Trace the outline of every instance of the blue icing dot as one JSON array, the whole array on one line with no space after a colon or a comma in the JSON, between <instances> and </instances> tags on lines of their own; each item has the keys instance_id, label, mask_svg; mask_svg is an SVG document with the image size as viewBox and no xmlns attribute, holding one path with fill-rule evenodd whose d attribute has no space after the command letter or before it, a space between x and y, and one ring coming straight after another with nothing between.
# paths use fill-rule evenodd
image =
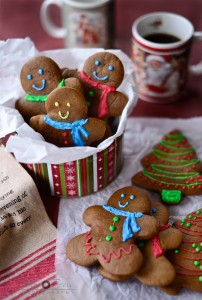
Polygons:
<instances>
[{"instance_id":1,"label":"blue icing dot","mask_svg":"<svg viewBox=\"0 0 202 300\"><path fill-rule=\"evenodd\" d=\"M157 209L156 208L152 208L152 213L156 213Z\"/></svg>"},{"instance_id":2,"label":"blue icing dot","mask_svg":"<svg viewBox=\"0 0 202 300\"><path fill-rule=\"evenodd\" d=\"M111 71L115 70L114 69L114 66L111 65L107 68Z\"/></svg>"},{"instance_id":3,"label":"blue icing dot","mask_svg":"<svg viewBox=\"0 0 202 300\"><path fill-rule=\"evenodd\" d=\"M39 69L38 72L39 75L42 75L44 73L43 69Z\"/></svg>"},{"instance_id":4,"label":"blue icing dot","mask_svg":"<svg viewBox=\"0 0 202 300\"><path fill-rule=\"evenodd\" d=\"M121 195L121 198L124 198L126 196L123 192Z\"/></svg>"},{"instance_id":5,"label":"blue icing dot","mask_svg":"<svg viewBox=\"0 0 202 300\"><path fill-rule=\"evenodd\" d=\"M33 74L28 74L27 77L28 80L31 80L33 78L32 75Z\"/></svg>"},{"instance_id":6,"label":"blue icing dot","mask_svg":"<svg viewBox=\"0 0 202 300\"><path fill-rule=\"evenodd\" d=\"M135 199L135 196L134 195L130 195L130 199L133 200Z\"/></svg>"},{"instance_id":7,"label":"blue icing dot","mask_svg":"<svg viewBox=\"0 0 202 300\"><path fill-rule=\"evenodd\" d=\"M100 66L101 65L101 61L97 60L96 59L95 64L96 66Z\"/></svg>"}]
</instances>

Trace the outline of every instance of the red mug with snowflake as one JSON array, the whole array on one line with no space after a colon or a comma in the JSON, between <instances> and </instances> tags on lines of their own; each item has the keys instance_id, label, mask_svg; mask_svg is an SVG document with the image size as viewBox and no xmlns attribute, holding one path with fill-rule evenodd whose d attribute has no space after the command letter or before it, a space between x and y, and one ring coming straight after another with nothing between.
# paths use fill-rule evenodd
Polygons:
<instances>
[{"instance_id":1,"label":"red mug with snowflake","mask_svg":"<svg viewBox=\"0 0 202 300\"><path fill-rule=\"evenodd\" d=\"M202 73L201 63L195 66L188 66L189 54L194 41L197 40L202 40L202 32L195 32L192 23L184 17L173 13L161 12L156 12L144 15L140 17L133 23L132 30L132 51L131 56L134 63L136 81L138 89L139 98L146 101L157 103L166 103L173 102L180 99L185 92L187 77L189 70L195 74Z\"/></svg>"}]
</instances>

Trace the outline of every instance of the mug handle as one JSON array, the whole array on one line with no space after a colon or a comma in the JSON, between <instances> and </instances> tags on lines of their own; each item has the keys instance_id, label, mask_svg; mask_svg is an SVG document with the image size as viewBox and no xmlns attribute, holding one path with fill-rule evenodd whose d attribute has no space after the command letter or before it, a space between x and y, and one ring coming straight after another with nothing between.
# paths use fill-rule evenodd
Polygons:
<instances>
[{"instance_id":1,"label":"mug handle","mask_svg":"<svg viewBox=\"0 0 202 300\"><path fill-rule=\"evenodd\" d=\"M65 28L56 26L52 21L50 16L50 12L49 9L51 5L55 5L59 7L61 9L63 4L61 0L45 0L42 4L40 10L40 17L41 23L44 28L50 36L57 38L64 38L66 34L67 33Z\"/></svg>"},{"instance_id":2,"label":"mug handle","mask_svg":"<svg viewBox=\"0 0 202 300\"><path fill-rule=\"evenodd\" d=\"M202 74L202 62L201 60L198 64L192 65L189 67L189 72L195 75L199 75ZM202 31L196 31L195 33L194 31L193 40L196 41L202 41Z\"/></svg>"}]
</instances>

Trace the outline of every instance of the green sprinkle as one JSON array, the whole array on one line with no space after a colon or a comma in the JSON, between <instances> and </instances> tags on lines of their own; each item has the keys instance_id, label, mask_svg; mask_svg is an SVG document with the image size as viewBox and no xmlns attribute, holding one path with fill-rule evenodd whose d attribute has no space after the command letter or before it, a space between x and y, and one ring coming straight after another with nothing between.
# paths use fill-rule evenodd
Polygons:
<instances>
[{"instance_id":1,"label":"green sprinkle","mask_svg":"<svg viewBox=\"0 0 202 300\"><path fill-rule=\"evenodd\" d=\"M179 224L182 226L185 224L183 223Z\"/></svg>"},{"instance_id":2,"label":"green sprinkle","mask_svg":"<svg viewBox=\"0 0 202 300\"><path fill-rule=\"evenodd\" d=\"M114 222L117 222L121 219L117 216L115 216L113 219Z\"/></svg>"},{"instance_id":3,"label":"green sprinkle","mask_svg":"<svg viewBox=\"0 0 202 300\"><path fill-rule=\"evenodd\" d=\"M198 246L195 250L197 251L195 252L200 252L201 250L200 246L199 248Z\"/></svg>"},{"instance_id":4,"label":"green sprinkle","mask_svg":"<svg viewBox=\"0 0 202 300\"><path fill-rule=\"evenodd\" d=\"M202 242L201 241L200 246L202 246Z\"/></svg>"},{"instance_id":5,"label":"green sprinkle","mask_svg":"<svg viewBox=\"0 0 202 300\"><path fill-rule=\"evenodd\" d=\"M201 264L199 268L200 268L201 271L202 269L202 265Z\"/></svg>"},{"instance_id":6,"label":"green sprinkle","mask_svg":"<svg viewBox=\"0 0 202 300\"><path fill-rule=\"evenodd\" d=\"M187 221L184 219L182 219L181 222L184 223Z\"/></svg>"},{"instance_id":7,"label":"green sprinkle","mask_svg":"<svg viewBox=\"0 0 202 300\"><path fill-rule=\"evenodd\" d=\"M191 227L191 223L187 223L186 226L187 227Z\"/></svg>"},{"instance_id":8,"label":"green sprinkle","mask_svg":"<svg viewBox=\"0 0 202 300\"><path fill-rule=\"evenodd\" d=\"M113 240L112 239L112 237L110 236L106 236L106 240L109 241Z\"/></svg>"},{"instance_id":9,"label":"green sprinkle","mask_svg":"<svg viewBox=\"0 0 202 300\"><path fill-rule=\"evenodd\" d=\"M194 217L194 220L198 219L196 218L198 217Z\"/></svg>"},{"instance_id":10,"label":"green sprinkle","mask_svg":"<svg viewBox=\"0 0 202 300\"><path fill-rule=\"evenodd\" d=\"M194 217L191 215L189 215L188 218L191 219Z\"/></svg>"},{"instance_id":11,"label":"green sprinkle","mask_svg":"<svg viewBox=\"0 0 202 300\"><path fill-rule=\"evenodd\" d=\"M141 247L142 247L146 244L142 241L140 241L139 243L138 241L138 246Z\"/></svg>"},{"instance_id":12,"label":"green sprinkle","mask_svg":"<svg viewBox=\"0 0 202 300\"><path fill-rule=\"evenodd\" d=\"M95 95L94 91L89 91L88 94L91 98L92 97Z\"/></svg>"},{"instance_id":13,"label":"green sprinkle","mask_svg":"<svg viewBox=\"0 0 202 300\"><path fill-rule=\"evenodd\" d=\"M175 249L174 252L176 254L180 253L179 252L179 249Z\"/></svg>"},{"instance_id":14,"label":"green sprinkle","mask_svg":"<svg viewBox=\"0 0 202 300\"><path fill-rule=\"evenodd\" d=\"M194 261L194 265L197 266L201 265L200 264L200 262L198 261Z\"/></svg>"},{"instance_id":15,"label":"green sprinkle","mask_svg":"<svg viewBox=\"0 0 202 300\"><path fill-rule=\"evenodd\" d=\"M109 228L110 231L113 231L117 228L113 225L111 225Z\"/></svg>"},{"instance_id":16,"label":"green sprinkle","mask_svg":"<svg viewBox=\"0 0 202 300\"><path fill-rule=\"evenodd\" d=\"M199 281L202 282L202 276L199 276Z\"/></svg>"},{"instance_id":17,"label":"green sprinkle","mask_svg":"<svg viewBox=\"0 0 202 300\"><path fill-rule=\"evenodd\" d=\"M201 210L197 210L196 213L196 214L200 215L198 214L201 214Z\"/></svg>"},{"instance_id":18,"label":"green sprinkle","mask_svg":"<svg viewBox=\"0 0 202 300\"><path fill-rule=\"evenodd\" d=\"M197 244L196 246L196 243L193 243L192 246L194 248L196 248Z\"/></svg>"}]
</instances>

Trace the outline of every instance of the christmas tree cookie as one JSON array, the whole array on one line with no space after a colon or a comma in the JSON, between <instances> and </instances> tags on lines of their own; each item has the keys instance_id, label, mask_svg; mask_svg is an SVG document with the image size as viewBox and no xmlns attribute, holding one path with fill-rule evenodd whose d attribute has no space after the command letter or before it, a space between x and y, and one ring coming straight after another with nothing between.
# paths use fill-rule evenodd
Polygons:
<instances>
[{"instance_id":1,"label":"christmas tree cookie","mask_svg":"<svg viewBox=\"0 0 202 300\"><path fill-rule=\"evenodd\" d=\"M186 137L178 130L174 130L164 136L160 143L154 146L151 153L144 157L141 162L144 169L133 176L132 181L133 184L152 191L156 191L161 193L162 199L165 203L176 204L181 201L181 195L197 195L202 194L202 178L200 174L202 171L202 165L198 158L194 148L189 143Z\"/></svg>"},{"instance_id":2,"label":"christmas tree cookie","mask_svg":"<svg viewBox=\"0 0 202 300\"><path fill-rule=\"evenodd\" d=\"M174 281L171 285L164 287L163 290L170 294L177 294L181 288L185 288L200 292L202 292L202 209L199 209L188 215L183 219L175 222L173 225L176 229L180 230L183 234L183 242L179 247L174 250L166 252L166 255L175 268L176 272L176 277Z\"/></svg>"}]
</instances>

